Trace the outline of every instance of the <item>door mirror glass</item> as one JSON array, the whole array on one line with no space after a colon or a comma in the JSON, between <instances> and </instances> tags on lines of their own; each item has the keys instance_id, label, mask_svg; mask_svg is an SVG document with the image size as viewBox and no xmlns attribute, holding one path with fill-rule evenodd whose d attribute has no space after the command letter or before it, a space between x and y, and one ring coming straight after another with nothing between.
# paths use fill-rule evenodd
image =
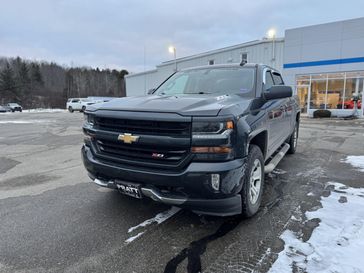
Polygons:
<instances>
[{"instance_id":1,"label":"door mirror glass","mask_svg":"<svg viewBox=\"0 0 364 273\"><path fill-rule=\"evenodd\" d=\"M278 85L274 85L269 88L269 89L265 91L263 95L266 100L270 100L284 98L292 97L293 91L292 93L292 89L290 86Z\"/></svg>"}]
</instances>

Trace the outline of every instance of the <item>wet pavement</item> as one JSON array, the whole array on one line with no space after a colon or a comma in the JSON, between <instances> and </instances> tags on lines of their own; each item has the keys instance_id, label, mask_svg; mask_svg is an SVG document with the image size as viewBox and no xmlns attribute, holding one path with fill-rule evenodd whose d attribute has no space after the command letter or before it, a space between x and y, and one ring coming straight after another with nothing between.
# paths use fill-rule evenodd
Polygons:
<instances>
[{"instance_id":1,"label":"wet pavement","mask_svg":"<svg viewBox=\"0 0 364 273\"><path fill-rule=\"evenodd\" d=\"M363 187L362 173L342 161L348 155L364 155L364 120L324 120L302 119L297 153L285 157L274 172L266 177L266 181L262 207L255 217L248 219L237 217L224 218L200 216L183 209L159 224L155 220L131 230L146 220L171 209L147 199L137 200L121 195L117 192L99 187L91 183L81 163L80 150L83 139L81 128L82 114L61 112L56 113L20 113L0 114L0 272L215 272L266 272L283 248L283 243L279 236L284 229L301 230L303 238L309 238L312 231L319 223L315 221L304 222L304 212L319 206L320 196L330 195L330 190L324 186L327 181L335 181L354 187Z\"/></svg>"}]
</instances>

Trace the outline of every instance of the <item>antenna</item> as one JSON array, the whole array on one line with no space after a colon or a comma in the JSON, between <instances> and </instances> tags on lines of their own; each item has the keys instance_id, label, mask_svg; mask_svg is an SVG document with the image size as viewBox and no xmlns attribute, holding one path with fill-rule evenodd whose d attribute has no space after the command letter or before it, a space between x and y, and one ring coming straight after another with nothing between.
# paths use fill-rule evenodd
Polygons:
<instances>
[{"instance_id":1,"label":"antenna","mask_svg":"<svg viewBox=\"0 0 364 273\"><path fill-rule=\"evenodd\" d=\"M247 62L247 60L243 59L240 64L240 66L244 66Z\"/></svg>"}]
</instances>

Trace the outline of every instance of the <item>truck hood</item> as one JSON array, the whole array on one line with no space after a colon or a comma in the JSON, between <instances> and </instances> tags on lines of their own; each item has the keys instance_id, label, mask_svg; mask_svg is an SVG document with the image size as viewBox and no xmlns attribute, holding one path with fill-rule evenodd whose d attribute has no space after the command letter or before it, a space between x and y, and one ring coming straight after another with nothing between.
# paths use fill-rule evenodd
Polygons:
<instances>
[{"instance_id":1,"label":"truck hood","mask_svg":"<svg viewBox=\"0 0 364 273\"><path fill-rule=\"evenodd\" d=\"M210 94L205 94L203 95L175 96L167 96L155 95L135 97L129 97L117 99L98 105L90 105L88 108L89 111L103 110L122 111L151 112L161 112L176 113L183 116L191 116L195 115L210 116L217 116L222 109L228 110L225 108L233 107L239 104L240 109L247 108L251 101L238 95L224 95L218 96Z\"/></svg>"}]
</instances>

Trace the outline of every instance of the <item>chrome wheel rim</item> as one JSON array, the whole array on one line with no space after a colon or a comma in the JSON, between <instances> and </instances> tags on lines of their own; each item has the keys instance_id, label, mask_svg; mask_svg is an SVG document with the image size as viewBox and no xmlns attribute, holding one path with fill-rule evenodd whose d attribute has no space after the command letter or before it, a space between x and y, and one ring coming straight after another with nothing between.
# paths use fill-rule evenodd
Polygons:
<instances>
[{"instance_id":1,"label":"chrome wheel rim","mask_svg":"<svg viewBox=\"0 0 364 273\"><path fill-rule=\"evenodd\" d=\"M262 168L261 163L259 159L255 159L254 164L253 162L253 167L251 171L250 178L250 184L249 193L250 203L254 205L258 200L260 193L262 181Z\"/></svg>"}]
</instances>

